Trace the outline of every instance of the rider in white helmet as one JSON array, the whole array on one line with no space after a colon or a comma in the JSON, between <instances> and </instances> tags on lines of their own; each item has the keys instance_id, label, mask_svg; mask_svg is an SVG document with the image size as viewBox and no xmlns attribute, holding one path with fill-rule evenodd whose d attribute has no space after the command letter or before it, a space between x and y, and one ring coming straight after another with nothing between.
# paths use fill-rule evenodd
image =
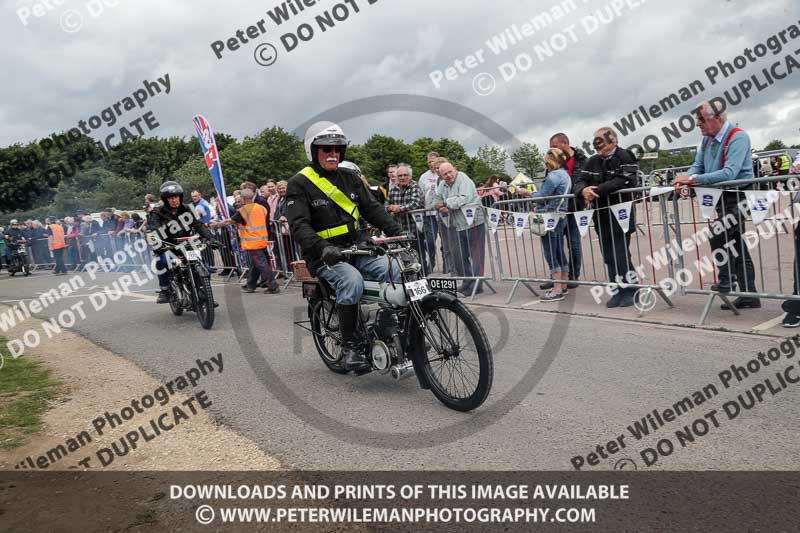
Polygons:
<instances>
[{"instance_id":1,"label":"rider in white helmet","mask_svg":"<svg viewBox=\"0 0 800 533\"><path fill-rule=\"evenodd\" d=\"M402 234L401 226L388 215L381 204L377 203L359 175L355 171L339 166L344 159L348 141L341 128L330 122L319 122L310 127L305 138L305 151L311 164L289 180L287 192L287 206L291 235L300 246L310 271L328 283L335 290L339 315L339 327L343 344L344 369L359 372L369 369L364 352L355 337L358 318L358 303L362 296L364 278L375 281L388 281L389 263L386 257L356 256L348 261L340 249L365 241L365 236L358 223L360 216L389 236Z\"/></svg>"}]
</instances>

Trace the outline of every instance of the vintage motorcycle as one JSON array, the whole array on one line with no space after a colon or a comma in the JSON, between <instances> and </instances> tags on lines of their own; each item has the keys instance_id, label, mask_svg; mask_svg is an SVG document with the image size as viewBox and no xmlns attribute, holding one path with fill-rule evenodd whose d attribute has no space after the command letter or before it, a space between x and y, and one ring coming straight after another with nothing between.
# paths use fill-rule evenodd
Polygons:
<instances>
[{"instance_id":1,"label":"vintage motorcycle","mask_svg":"<svg viewBox=\"0 0 800 533\"><path fill-rule=\"evenodd\" d=\"M372 371L391 375L396 381L416 373L421 388L428 389L449 408L460 411L470 411L480 406L488 396L493 382L493 358L490 344L484 330L474 314L452 292L431 290L427 280L420 276L421 267L406 237L372 238L371 244L344 249L345 256L368 255L388 255L391 272L399 273L400 282L366 282L359 310L360 323L358 334ZM333 372L344 374L341 340L338 330L338 313L333 289L322 280L303 282L303 296L308 302L308 320L295 323L312 333L314 344L324 364Z\"/></svg>"},{"instance_id":2,"label":"vintage motorcycle","mask_svg":"<svg viewBox=\"0 0 800 533\"><path fill-rule=\"evenodd\" d=\"M22 272L24 276L28 276L31 274L30 261L26 250L25 243L28 241L20 240L16 249L10 251L8 269L9 275L14 276L17 272Z\"/></svg>"},{"instance_id":3,"label":"vintage motorcycle","mask_svg":"<svg viewBox=\"0 0 800 533\"><path fill-rule=\"evenodd\" d=\"M215 305L209 272L202 259L202 252L208 245L200 242L194 243L189 247L185 245L174 245L164 241L160 244L166 248L166 258L171 274L169 288L169 303L172 313L177 316L181 316L185 310L195 312L201 325L205 329L211 329L215 319ZM177 239L182 242L198 240L197 236Z\"/></svg>"}]
</instances>

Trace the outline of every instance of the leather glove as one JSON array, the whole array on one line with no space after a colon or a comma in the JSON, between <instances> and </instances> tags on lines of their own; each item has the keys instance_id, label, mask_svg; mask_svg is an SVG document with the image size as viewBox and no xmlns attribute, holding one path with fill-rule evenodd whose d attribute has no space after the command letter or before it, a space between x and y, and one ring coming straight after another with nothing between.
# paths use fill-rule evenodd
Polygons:
<instances>
[{"instance_id":1,"label":"leather glove","mask_svg":"<svg viewBox=\"0 0 800 533\"><path fill-rule=\"evenodd\" d=\"M328 246L323 249L321 258L324 263L329 266L333 266L338 263L344 261L344 255L338 247L334 246Z\"/></svg>"}]
</instances>

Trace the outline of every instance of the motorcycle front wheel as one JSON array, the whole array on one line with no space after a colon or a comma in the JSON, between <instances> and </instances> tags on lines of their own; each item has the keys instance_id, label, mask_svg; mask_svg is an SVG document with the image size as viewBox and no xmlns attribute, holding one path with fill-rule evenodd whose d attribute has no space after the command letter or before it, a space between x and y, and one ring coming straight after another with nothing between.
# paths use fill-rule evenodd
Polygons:
<instances>
[{"instance_id":1,"label":"motorcycle front wheel","mask_svg":"<svg viewBox=\"0 0 800 533\"><path fill-rule=\"evenodd\" d=\"M196 304L196 312L201 326L205 329L211 329L215 320L214 301L210 277L200 275L195 272L195 278L198 301Z\"/></svg>"},{"instance_id":2,"label":"motorcycle front wheel","mask_svg":"<svg viewBox=\"0 0 800 533\"><path fill-rule=\"evenodd\" d=\"M422 309L428 336L424 335L418 325L413 333L415 346L424 352L421 358L423 372L433 394L450 409L464 412L473 410L483 404L490 392L493 380L493 358L489 342L485 333L477 318L468 307L459 300L453 299L440 299L425 305Z\"/></svg>"}]
</instances>

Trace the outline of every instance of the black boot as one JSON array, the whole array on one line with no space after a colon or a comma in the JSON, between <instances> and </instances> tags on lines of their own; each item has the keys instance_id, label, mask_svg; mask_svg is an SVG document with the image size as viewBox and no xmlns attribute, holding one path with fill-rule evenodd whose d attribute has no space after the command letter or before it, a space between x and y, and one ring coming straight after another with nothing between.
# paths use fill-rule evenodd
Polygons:
<instances>
[{"instance_id":1,"label":"black boot","mask_svg":"<svg viewBox=\"0 0 800 533\"><path fill-rule=\"evenodd\" d=\"M339 325L339 330L342 337L342 362L344 370L359 373L367 372L370 368L368 363L360 346L356 340L356 330L358 323L359 306L357 305L338 305Z\"/></svg>"},{"instance_id":2,"label":"black boot","mask_svg":"<svg viewBox=\"0 0 800 533\"><path fill-rule=\"evenodd\" d=\"M725 272L720 271L717 278L717 283L711 285L710 290L716 292L723 293L727 293L731 292L732 288L732 283L729 276L727 271Z\"/></svg>"},{"instance_id":3,"label":"black boot","mask_svg":"<svg viewBox=\"0 0 800 533\"><path fill-rule=\"evenodd\" d=\"M167 289L161 289L158 294L157 300L156 303L159 304L164 304L169 303L169 290Z\"/></svg>"},{"instance_id":4,"label":"black boot","mask_svg":"<svg viewBox=\"0 0 800 533\"><path fill-rule=\"evenodd\" d=\"M761 303L759 298L753 297L737 297L732 303L735 308L738 309L748 308L753 309L757 309L761 308ZM723 310L731 310L731 308L728 304L724 303L719 307Z\"/></svg>"}]
</instances>

